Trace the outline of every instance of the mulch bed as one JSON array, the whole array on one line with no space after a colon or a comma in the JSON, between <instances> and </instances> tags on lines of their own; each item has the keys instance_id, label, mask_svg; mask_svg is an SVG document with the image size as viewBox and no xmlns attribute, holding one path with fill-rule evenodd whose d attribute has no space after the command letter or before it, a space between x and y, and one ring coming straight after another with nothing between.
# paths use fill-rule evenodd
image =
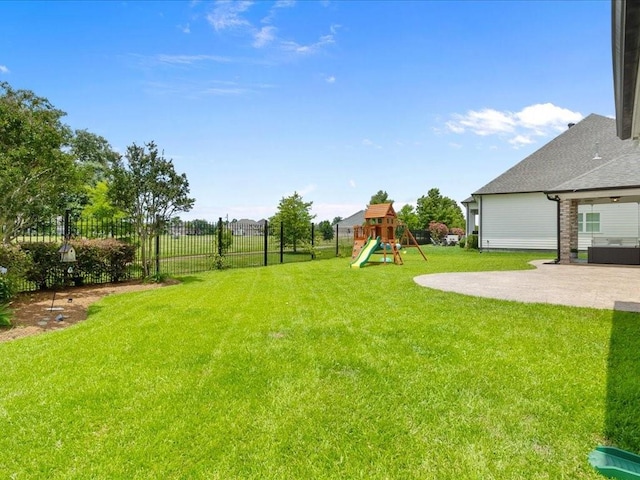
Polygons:
<instances>
[{"instance_id":1,"label":"mulch bed","mask_svg":"<svg viewBox=\"0 0 640 480\"><path fill-rule=\"evenodd\" d=\"M60 289L55 291L38 291L21 294L9 305L13 313L11 320L12 327L0 327L0 342L10 341L29 336L65 328L86 319L89 306L101 298L108 295L133 291L148 290L160 287L177 282L155 283L144 283L140 281L125 282L110 284L93 285Z\"/></svg>"}]
</instances>

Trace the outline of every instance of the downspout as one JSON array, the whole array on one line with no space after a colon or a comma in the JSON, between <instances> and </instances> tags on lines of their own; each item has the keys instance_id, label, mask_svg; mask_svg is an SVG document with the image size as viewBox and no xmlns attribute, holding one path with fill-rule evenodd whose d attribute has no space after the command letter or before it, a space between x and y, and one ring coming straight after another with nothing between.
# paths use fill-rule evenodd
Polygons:
<instances>
[{"instance_id":1,"label":"downspout","mask_svg":"<svg viewBox=\"0 0 640 480\"><path fill-rule=\"evenodd\" d=\"M478 248L479 252L482 252L482 233L483 229L482 225L483 221L483 196L481 195L477 198L479 198L479 218L480 216L478 227Z\"/></svg>"},{"instance_id":2,"label":"downspout","mask_svg":"<svg viewBox=\"0 0 640 480\"><path fill-rule=\"evenodd\" d=\"M560 197L557 195L553 197L547 194L547 199L551 201L555 201L557 204L557 258L552 262L556 264L560 262L560 247L561 249L560 242L561 242L560 237Z\"/></svg>"}]
</instances>

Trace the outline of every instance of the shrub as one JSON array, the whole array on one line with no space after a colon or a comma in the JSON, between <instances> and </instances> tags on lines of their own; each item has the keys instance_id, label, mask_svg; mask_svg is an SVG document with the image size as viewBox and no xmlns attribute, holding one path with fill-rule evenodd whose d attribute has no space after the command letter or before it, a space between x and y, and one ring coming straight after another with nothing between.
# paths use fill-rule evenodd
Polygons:
<instances>
[{"instance_id":1,"label":"shrub","mask_svg":"<svg viewBox=\"0 0 640 480\"><path fill-rule=\"evenodd\" d=\"M467 238L465 248L468 249L478 249L478 235L476 234L472 234L467 236Z\"/></svg>"},{"instance_id":2,"label":"shrub","mask_svg":"<svg viewBox=\"0 0 640 480\"><path fill-rule=\"evenodd\" d=\"M209 256L211 268L217 270L221 270L225 269L229 267L228 263L224 255L220 255L220 254L216 252L216 253L212 254Z\"/></svg>"},{"instance_id":3,"label":"shrub","mask_svg":"<svg viewBox=\"0 0 640 480\"><path fill-rule=\"evenodd\" d=\"M42 242L34 242L20 244L20 248L26 252L31 258L31 262L25 273L25 278L29 281L33 282L37 285L38 289L46 289L60 284L63 279L61 268L60 254L58 252L60 245L56 243Z\"/></svg>"},{"instance_id":4,"label":"shrub","mask_svg":"<svg viewBox=\"0 0 640 480\"><path fill-rule=\"evenodd\" d=\"M436 245L441 245L449 232L448 228L445 224L437 222L430 222L428 228L431 238L432 243Z\"/></svg>"},{"instance_id":5,"label":"shrub","mask_svg":"<svg viewBox=\"0 0 640 480\"><path fill-rule=\"evenodd\" d=\"M228 252L233 242L233 233L231 229L223 227L221 230L215 229L214 234L214 246L216 250L221 249L223 253Z\"/></svg>"},{"instance_id":6,"label":"shrub","mask_svg":"<svg viewBox=\"0 0 640 480\"><path fill-rule=\"evenodd\" d=\"M0 304L0 327L12 326L11 325L11 319L12 313L7 304Z\"/></svg>"},{"instance_id":7,"label":"shrub","mask_svg":"<svg viewBox=\"0 0 640 480\"><path fill-rule=\"evenodd\" d=\"M466 242L466 238L464 237L459 240L458 244L461 248L465 248Z\"/></svg>"},{"instance_id":8,"label":"shrub","mask_svg":"<svg viewBox=\"0 0 640 480\"><path fill-rule=\"evenodd\" d=\"M22 244L22 248L31 258L31 263L25 273L25 278L35 283L39 289L45 289L60 285L68 277L72 278L76 284L99 282L104 275L108 276L109 281L116 282L129 277L129 268L135 258L135 246L113 239L85 239L70 241L76 252L76 262L69 264L61 263L59 251L60 245L56 243L37 242ZM71 272L66 271L71 266Z\"/></svg>"},{"instance_id":9,"label":"shrub","mask_svg":"<svg viewBox=\"0 0 640 480\"><path fill-rule=\"evenodd\" d=\"M450 235L451 234L456 235L460 238L464 237L465 233L465 230L461 228L455 227L454 227L449 230Z\"/></svg>"},{"instance_id":10,"label":"shrub","mask_svg":"<svg viewBox=\"0 0 640 480\"><path fill-rule=\"evenodd\" d=\"M20 285L25 277L25 273L31 265L29 256L17 245L0 245L0 304L8 303L19 290Z\"/></svg>"},{"instance_id":11,"label":"shrub","mask_svg":"<svg viewBox=\"0 0 640 480\"><path fill-rule=\"evenodd\" d=\"M73 275L76 282L83 282L87 280L97 281L102 275L107 275L110 282L118 282L130 276L129 266L134 262L136 246L114 239L104 239L76 240L71 242L76 251L76 255L77 261L73 268Z\"/></svg>"}]
</instances>

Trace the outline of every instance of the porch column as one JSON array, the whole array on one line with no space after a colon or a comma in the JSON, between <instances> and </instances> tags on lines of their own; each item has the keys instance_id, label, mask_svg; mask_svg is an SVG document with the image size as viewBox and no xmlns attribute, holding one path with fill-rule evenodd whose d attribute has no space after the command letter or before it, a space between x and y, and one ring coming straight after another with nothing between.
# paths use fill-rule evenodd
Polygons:
<instances>
[{"instance_id":1,"label":"porch column","mask_svg":"<svg viewBox=\"0 0 640 480\"><path fill-rule=\"evenodd\" d=\"M571 263L571 249L578 249L578 224L577 220L578 214L578 204L577 200L564 199L560 201L560 256L559 261L562 265Z\"/></svg>"}]
</instances>

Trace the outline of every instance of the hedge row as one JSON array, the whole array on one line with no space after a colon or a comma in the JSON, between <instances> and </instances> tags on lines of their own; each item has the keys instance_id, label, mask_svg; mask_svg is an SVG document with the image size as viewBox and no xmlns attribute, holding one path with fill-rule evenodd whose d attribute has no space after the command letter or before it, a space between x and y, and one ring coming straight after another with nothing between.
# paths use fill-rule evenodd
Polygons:
<instances>
[{"instance_id":1,"label":"hedge row","mask_svg":"<svg viewBox=\"0 0 640 480\"><path fill-rule=\"evenodd\" d=\"M135 258L136 246L113 239L94 239L90 240L74 240L68 243L76 250L76 262L65 263L61 261L60 243L41 242L25 243L16 246L0 246L0 266L6 268L6 273L1 275L0 283L6 283L15 294L16 285L25 281L36 283L38 289L47 289L73 281L76 285L92 283L103 283L105 279L111 282L117 282L130 277L130 268Z\"/></svg>"}]
</instances>

